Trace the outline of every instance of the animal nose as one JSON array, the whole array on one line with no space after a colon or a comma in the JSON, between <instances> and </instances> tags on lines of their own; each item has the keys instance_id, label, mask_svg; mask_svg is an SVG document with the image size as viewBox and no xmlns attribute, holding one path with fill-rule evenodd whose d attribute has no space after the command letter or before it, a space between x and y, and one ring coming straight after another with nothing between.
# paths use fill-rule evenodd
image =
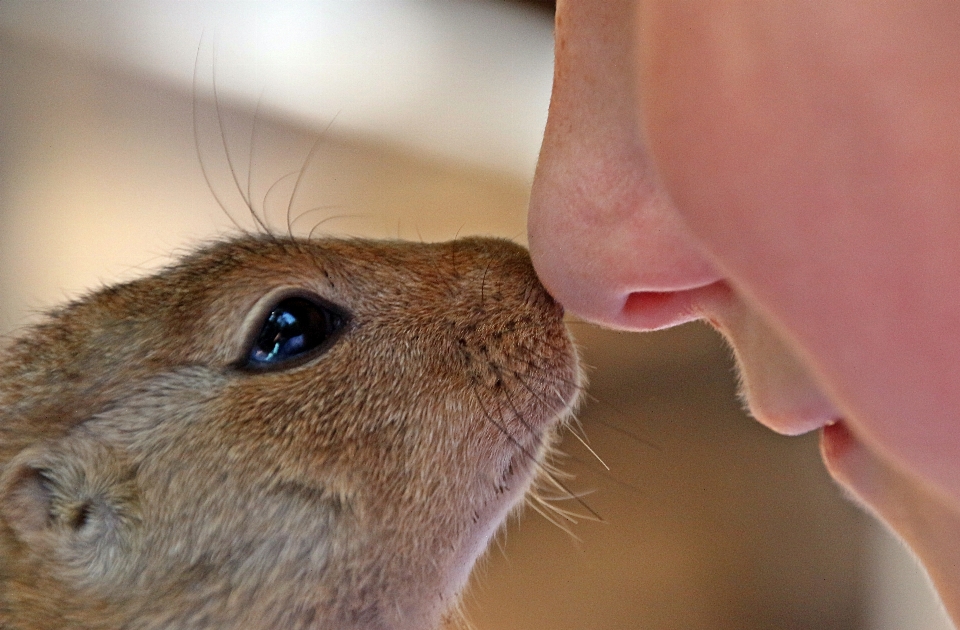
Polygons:
<instances>
[{"instance_id":1,"label":"animal nose","mask_svg":"<svg viewBox=\"0 0 960 630\"><path fill-rule=\"evenodd\" d=\"M509 240L496 238L469 237L450 242L447 246L450 251L443 256L453 266L452 272L467 287L479 292L479 297L483 302L485 297L502 299L506 297L513 301L518 308L532 308L560 320L564 313L563 306L544 287L534 268L527 249Z\"/></svg>"}]
</instances>

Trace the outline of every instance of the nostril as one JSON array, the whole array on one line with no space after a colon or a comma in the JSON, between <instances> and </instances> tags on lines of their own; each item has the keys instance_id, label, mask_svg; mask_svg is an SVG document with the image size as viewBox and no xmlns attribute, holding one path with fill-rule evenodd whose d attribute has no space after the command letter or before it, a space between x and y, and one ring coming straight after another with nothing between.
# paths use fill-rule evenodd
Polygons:
<instances>
[{"instance_id":1,"label":"nostril","mask_svg":"<svg viewBox=\"0 0 960 630\"><path fill-rule=\"evenodd\" d=\"M624 305L624 313L631 313L641 311L658 310L669 304L676 292L667 292L643 291L630 293Z\"/></svg>"},{"instance_id":2,"label":"nostril","mask_svg":"<svg viewBox=\"0 0 960 630\"><path fill-rule=\"evenodd\" d=\"M666 292L648 291L631 292L624 301L621 312L622 323L625 327L636 330L656 330L681 324L700 318L695 299L696 290L689 291L670 291Z\"/></svg>"}]
</instances>

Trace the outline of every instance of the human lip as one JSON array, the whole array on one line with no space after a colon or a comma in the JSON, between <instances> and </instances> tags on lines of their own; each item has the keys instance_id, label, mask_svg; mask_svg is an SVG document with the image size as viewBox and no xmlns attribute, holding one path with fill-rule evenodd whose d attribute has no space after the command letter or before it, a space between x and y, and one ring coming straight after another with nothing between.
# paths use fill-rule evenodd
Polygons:
<instances>
[{"instance_id":1,"label":"human lip","mask_svg":"<svg viewBox=\"0 0 960 630\"><path fill-rule=\"evenodd\" d=\"M807 401L801 404L787 397L771 401L772 396L761 396L749 393L745 394L752 414L757 420L772 430L782 435L797 436L820 430L826 427L843 423L838 414L826 400L822 399L813 402Z\"/></svg>"},{"instance_id":2,"label":"human lip","mask_svg":"<svg viewBox=\"0 0 960 630\"><path fill-rule=\"evenodd\" d=\"M854 449L857 443L856 438L846 422L842 420L835 420L822 426L820 434L820 447L822 456L828 467L833 468L845 456Z\"/></svg>"},{"instance_id":3,"label":"human lip","mask_svg":"<svg viewBox=\"0 0 960 630\"><path fill-rule=\"evenodd\" d=\"M822 461L829 475L850 493L850 497L859 503L878 509L889 499L889 494L883 489L889 485L882 480L889 476L890 469L854 432L849 422L842 419L823 426L820 432L819 448Z\"/></svg>"},{"instance_id":4,"label":"human lip","mask_svg":"<svg viewBox=\"0 0 960 630\"><path fill-rule=\"evenodd\" d=\"M785 435L799 435L820 429L841 419L842 415L828 396L797 349L786 339L781 331L728 286L724 285L712 291L700 305L702 317L726 338L734 351L740 374L741 394L752 415L768 428Z\"/></svg>"}]
</instances>

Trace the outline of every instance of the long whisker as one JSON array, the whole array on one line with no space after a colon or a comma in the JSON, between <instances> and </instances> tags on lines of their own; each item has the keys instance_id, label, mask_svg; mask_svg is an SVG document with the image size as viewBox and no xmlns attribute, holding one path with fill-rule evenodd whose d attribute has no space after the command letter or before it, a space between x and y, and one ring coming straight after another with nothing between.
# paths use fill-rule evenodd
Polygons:
<instances>
[{"instance_id":1,"label":"long whisker","mask_svg":"<svg viewBox=\"0 0 960 630\"><path fill-rule=\"evenodd\" d=\"M500 391L502 391L507 402L514 414L516 418L522 425L528 431L532 434L536 433L533 427L524 419L522 414L513 401L508 389L505 387ZM494 367L495 372L502 381L503 379L498 367ZM517 380L521 380L518 375L514 375Z\"/></svg>"},{"instance_id":2,"label":"long whisker","mask_svg":"<svg viewBox=\"0 0 960 630\"><path fill-rule=\"evenodd\" d=\"M517 447L520 452L532 462L545 474L547 479L570 496L575 498L576 496L557 476L557 475L541 462L508 431L505 426L497 422L484 405L482 400L474 387L472 391L481 409L489 421L513 444ZM597 519L603 520L601 516L592 508L581 499L575 499L579 504Z\"/></svg>"},{"instance_id":3,"label":"long whisker","mask_svg":"<svg viewBox=\"0 0 960 630\"><path fill-rule=\"evenodd\" d=\"M534 494L526 503L546 520L577 541L582 543L582 539L574 533L569 526L551 517L544 508L542 503L539 504L534 500L535 496Z\"/></svg>"},{"instance_id":4,"label":"long whisker","mask_svg":"<svg viewBox=\"0 0 960 630\"><path fill-rule=\"evenodd\" d=\"M523 417L513 400L508 390L505 387L502 391L516 417L526 429L532 432L535 431ZM610 468L596 452L575 431L571 430L571 432L608 472ZM533 390L525 382L521 375L514 373L513 375L515 380L526 388L529 392L533 393ZM557 396L562 405L564 402L563 398L559 396ZM568 492L572 497L578 496ZM497 370L498 375L499 377L499 370Z\"/></svg>"},{"instance_id":5,"label":"long whisker","mask_svg":"<svg viewBox=\"0 0 960 630\"><path fill-rule=\"evenodd\" d=\"M601 468L594 466L590 460L586 460L571 454L564 453L565 457L583 466L595 474L625 490L629 490L632 495L639 496L645 496L641 489L641 487L622 480L618 478L613 474Z\"/></svg>"},{"instance_id":6,"label":"long whisker","mask_svg":"<svg viewBox=\"0 0 960 630\"><path fill-rule=\"evenodd\" d=\"M226 205L213 186L206 164L203 158L199 140L200 135L199 130L198 101L197 97L198 91L198 75L200 54L202 47L203 35L198 46L193 76L193 94L194 94L192 111L194 132L194 140L195 148L202 174L209 189L215 200L221 209L235 227L242 232L246 232L244 229L229 211Z\"/></svg>"},{"instance_id":7,"label":"long whisker","mask_svg":"<svg viewBox=\"0 0 960 630\"><path fill-rule=\"evenodd\" d=\"M591 421L623 435L642 445L646 446L659 453L663 453L663 447L655 442L640 436L620 426L593 416ZM624 418L628 418L627 414L616 407L589 394L584 392L584 395L589 402L605 406ZM578 383L558 377L561 382L579 388L583 393L583 388ZM528 359L519 359L532 368L539 369L537 365ZM530 390L533 395L540 397L540 400L544 400L537 392ZM520 376L515 371L507 369L515 376Z\"/></svg>"},{"instance_id":8,"label":"long whisker","mask_svg":"<svg viewBox=\"0 0 960 630\"><path fill-rule=\"evenodd\" d=\"M263 196L262 204L264 215L266 218L269 199L271 195L283 181L296 175L300 171L294 170L283 175L274 181L267 190Z\"/></svg>"},{"instance_id":9,"label":"long whisker","mask_svg":"<svg viewBox=\"0 0 960 630\"><path fill-rule=\"evenodd\" d=\"M305 217L316 212L327 211L335 209L343 208L343 204L325 204L312 207L298 213L291 221L291 225L294 226ZM325 217L320 220L321 224L330 218L357 218L361 215L338 215L335 217Z\"/></svg>"},{"instance_id":10,"label":"long whisker","mask_svg":"<svg viewBox=\"0 0 960 630\"><path fill-rule=\"evenodd\" d=\"M606 463L587 442L583 437L581 437L577 431L571 430L570 434L574 436L579 442L608 472L612 469Z\"/></svg>"},{"instance_id":11,"label":"long whisker","mask_svg":"<svg viewBox=\"0 0 960 630\"><path fill-rule=\"evenodd\" d=\"M251 133L249 145L246 195L247 204L251 207L252 212L256 215L255 209L253 207L252 184L252 178L253 166L255 162L254 157L257 144L256 140L261 107L264 94L264 90L262 90L258 98L251 127ZM264 205L261 209L263 224L267 223L266 209Z\"/></svg>"},{"instance_id":12,"label":"long whisker","mask_svg":"<svg viewBox=\"0 0 960 630\"><path fill-rule=\"evenodd\" d=\"M585 443L581 436L571 428L571 432L587 449L593 456L606 470L595 468L590 462L569 454L563 454L611 482L636 494L640 492L639 488L616 477L612 471L591 447ZM517 382L544 405L548 404L547 400L527 384L522 375L512 370L507 369ZM624 431L635 440L656 449L659 452L663 452L661 448L654 444L649 444L637 437L614 425L609 425L611 429ZM591 421L604 425L608 425L592 416ZM579 423L578 415L573 415L571 423ZM560 401L564 402L561 396Z\"/></svg>"},{"instance_id":13,"label":"long whisker","mask_svg":"<svg viewBox=\"0 0 960 630\"><path fill-rule=\"evenodd\" d=\"M549 509L571 523L576 524L581 520L588 520L596 522L603 522L586 515L554 505L554 501L567 500L569 497L546 497L542 495L534 494L531 498L541 505Z\"/></svg>"},{"instance_id":14,"label":"long whisker","mask_svg":"<svg viewBox=\"0 0 960 630\"><path fill-rule=\"evenodd\" d=\"M307 237L308 239L312 239L316 230L328 222L344 219L350 219L363 218L363 215L355 214L341 214L339 215L333 215L325 217L317 222L310 230ZM330 206L327 208L321 207L315 208L312 210L319 210L338 207L339 206Z\"/></svg>"},{"instance_id":15,"label":"long whisker","mask_svg":"<svg viewBox=\"0 0 960 630\"><path fill-rule=\"evenodd\" d=\"M269 234L269 230L256 212L248 195L244 193L244 188L240 183L239 179L228 144L219 92L217 77L217 62L216 47L214 43L214 56L212 73L213 85L212 85L215 109L216 110L222 145L229 169L236 188L248 209L255 223L265 234ZM251 176L248 171L248 185Z\"/></svg>"},{"instance_id":16,"label":"long whisker","mask_svg":"<svg viewBox=\"0 0 960 630\"><path fill-rule=\"evenodd\" d=\"M335 122L339 112L328 123L324 129L320 132L307 155L301 167L289 199L286 213L287 219L288 233L292 236L292 229L291 218L293 205L300 188L305 173L317 152L327 132Z\"/></svg>"}]
</instances>

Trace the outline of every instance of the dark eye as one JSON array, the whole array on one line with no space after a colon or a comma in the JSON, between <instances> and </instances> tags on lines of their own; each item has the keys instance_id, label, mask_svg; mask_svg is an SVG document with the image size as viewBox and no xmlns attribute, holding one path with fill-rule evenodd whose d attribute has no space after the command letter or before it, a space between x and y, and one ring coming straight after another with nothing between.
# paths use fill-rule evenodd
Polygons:
<instances>
[{"instance_id":1,"label":"dark eye","mask_svg":"<svg viewBox=\"0 0 960 630\"><path fill-rule=\"evenodd\" d=\"M267 369L275 367L287 367L310 357L317 351L326 347L328 342L343 328L346 320L345 316L334 309L307 298L297 296L283 299L270 311L254 341L247 357L246 367L254 369Z\"/></svg>"}]
</instances>

